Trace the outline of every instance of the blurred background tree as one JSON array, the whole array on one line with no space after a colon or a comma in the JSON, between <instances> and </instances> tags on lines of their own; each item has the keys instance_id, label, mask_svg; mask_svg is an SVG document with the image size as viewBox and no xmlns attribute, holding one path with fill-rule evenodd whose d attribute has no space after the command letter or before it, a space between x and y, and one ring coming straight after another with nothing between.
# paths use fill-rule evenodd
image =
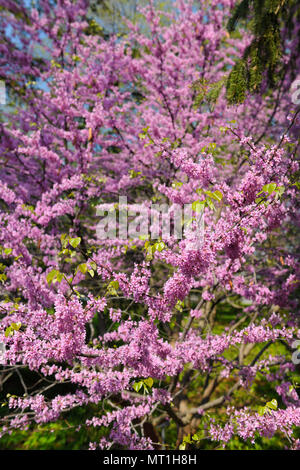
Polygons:
<instances>
[{"instance_id":1,"label":"blurred background tree","mask_svg":"<svg viewBox=\"0 0 300 470\"><path fill-rule=\"evenodd\" d=\"M262 88L274 89L285 76L289 73L291 82L297 76L300 66L300 3L296 0L243 0L236 4L231 17L228 22L228 31L233 34L247 30L253 34L253 39L246 49L244 54L232 69L227 82L227 96L229 103L240 103L244 101L247 91L254 92L260 92ZM285 59L288 54L288 60Z\"/></svg>"}]
</instances>

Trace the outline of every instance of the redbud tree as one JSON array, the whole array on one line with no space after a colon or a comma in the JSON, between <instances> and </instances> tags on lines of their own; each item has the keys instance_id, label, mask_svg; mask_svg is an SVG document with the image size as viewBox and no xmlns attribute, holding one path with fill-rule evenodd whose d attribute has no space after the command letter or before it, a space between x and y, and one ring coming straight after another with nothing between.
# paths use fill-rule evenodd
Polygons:
<instances>
[{"instance_id":1,"label":"redbud tree","mask_svg":"<svg viewBox=\"0 0 300 470\"><path fill-rule=\"evenodd\" d=\"M189 1L176 1L168 11L159 11L151 0L140 12L144 22L128 22L127 34L103 35L95 22L88 21L88 3L84 0L42 0L36 9L21 1L1 0L1 79L5 81L10 100L1 112L0 225L0 341L2 346L1 365L1 436L54 422L67 422L75 409L83 409L80 427L93 435L90 449L201 449L230 448L233 442L252 449L257 440L267 446L276 435L282 448L299 448L297 429L300 423L299 372L296 340L299 336L299 141L297 136L299 108L291 102L290 85L299 63L287 70L275 92L263 84L260 93L247 95L241 104L228 106L226 99L226 80L237 59L242 56L252 37L245 31L229 34L225 27L234 2L230 0L211 0L196 6ZM204 221L203 234L193 230L191 239L160 235L118 236L118 217L115 237L100 238L96 233L100 218L96 207L112 207L117 216L121 214L120 196L147 213L153 204L165 205L170 218L176 209L192 204L191 228L200 213ZM289 42L284 59L288 63Z\"/></svg>"}]
</instances>

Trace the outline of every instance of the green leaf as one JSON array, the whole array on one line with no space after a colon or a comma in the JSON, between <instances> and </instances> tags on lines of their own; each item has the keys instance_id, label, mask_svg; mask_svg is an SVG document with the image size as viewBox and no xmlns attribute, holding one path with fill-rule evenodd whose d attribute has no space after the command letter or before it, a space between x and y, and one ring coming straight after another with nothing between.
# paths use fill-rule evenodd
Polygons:
<instances>
[{"instance_id":1,"label":"green leaf","mask_svg":"<svg viewBox=\"0 0 300 470\"><path fill-rule=\"evenodd\" d=\"M133 389L138 393L142 387L143 386L143 382L141 381L137 382L136 381L133 385Z\"/></svg>"},{"instance_id":2,"label":"green leaf","mask_svg":"<svg viewBox=\"0 0 300 470\"><path fill-rule=\"evenodd\" d=\"M145 378L144 383L148 386L149 386L150 389L152 387L154 382L152 378L150 377L146 379Z\"/></svg>"},{"instance_id":3,"label":"green leaf","mask_svg":"<svg viewBox=\"0 0 300 470\"><path fill-rule=\"evenodd\" d=\"M119 287L119 282L115 280L116 281L111 281L109 285L114 288L118 289Z\"/></svg>"},{"instance_id":4,"label":"green leaf","mask_svg":"<svg viewBox=\"0 0 300 470\"><path fill-rule=\"evenodd\" d=\"M216 191L212 193L211 191L205 191L205 192L209 197L218 201L219 203L223 198L223 193L222 195L221 191L217 190Z\"/></svg>"},{"instance_id":5,"label":"green leaf","mask_svg":"<svg viewBox=\"0 0 300 470\"><path fill-rule=\"evenodd\" d=\"M184 183L176 181L172 183L172 186L175 190L175 188L178 188L184 185L182 184Z\"/></svg>"},{"instance_id":6,"label":"green leaf","mask_svg":"<svg viewBox=\"0 0 300 470\"><path fill-rule=\"evenodd\" d=\"M211 196L219 202L223 199L223 193L222 195L221 191L217 190L212 194L213 195Z\"/></svg>"},{"instance_id":7,"label":"green leaf","mask_svg":"<svg viewBox=\"0 0 300 470\"><path fill-rule=\"evenodd\" d=\"M60 272L58 272L58 273L55 280L56 281L60 283L62 280L64 276L64 274Z\"/></svg>"},{"instance_id":8,"label":"green leaf","mask_svg":"<svg viewBox=\"0 0 300 470\"><path fill-rule=\"evenodd\" d=\"M140 235L139 238L141 240L147 240L149 237L149 235L148 235L142 234L144 235Z\"/></svg>"},{"instance_id":9,"label":"green leaf","mask_svg":"<svg viewBox=\"0 0 300 470\"><path fill-rule=\"evenodd\" d=\"M18 331L21 327L22 326L21 322L16 322L18 323L13 322L10 326L6 328L5 333L5 337L12 336L14 333L14 331Z\"/></svg>"},{"instance_id":10,"label":"green leaf","mask_svg":"<svg viewBox=\"0 0 300 470\"><path fill-rule=\"evenodd\" d=\"M107 289L107 293L113 296L117 296L117 291L119 287L119 282L117 281L111 281L108 286Z\"/></svg>"},{"instance_id":11,"label":"green leaf","mask_svg":"<svg viewBox=\"0 0 300 470\"><path fill-rule=\"evenodd\" d=\"M267 402L266 406L271 409L273 410L277 410L278 406L277 400L275 399L273 399L269 402Z\"/></svg>"},{"instance_id":12,"label":"green leaf","mask_svg":"<svg viewBox=\"0 0 300 470\"><path fill-rule=\"evenodd\" d=\"M282 195L285 191L285 187L283 186L278 187L276 189L276 193L277 191L279 195L282 196Z\"/></svg>"},{"instance_id":13,"label":"green leaf","mask_svg":"<svg viewBox=\"0 0 300 470\"><path fill-rule=\"evenodd\" d=\"M80 244L81 240L81 238L79 237L75 237L77 238L70 238L69 242L72 247L75 248Z\"/></svg>"},{"instance_id":14,"label":"green leaf","mask_svg":"<svg viewBox=\"0 0 300 470\"><path fill-rule=\"evenodd\" d=\"M183 441L183 443L190 443L188 444L192 443L190 436L190 434L186 435L188 436L184 436Z\"/></svg>"},{"instance_id":15,"label":"green leaf","mask_svg":"<svg viewBox=\"0 0 300 470\"><path fill-rule=\"evenodd\" d=\"M178 300L175 306L175 309L181 312L182 312L184 305L184 301Z\"/></svg>"},{"instance_id":16,"label":"green leaf","mask_svg":"<svg viewBox=\"0 0 300 470\"><path fill-rule=\"evenodd\" d=\"M57 270L53 270L51 271L47 274L46 279L49 285L55 279L59 273L59 271Z\"/></svg>"},{"instance_id":17,"label":"green leaf","mask_svg":"<svg viewBox=\"0 0 300 470\"><path fill-rule=\"evenodd\" d=\"M83 263L79 265L78 268L79 271L84 274L87 272L87 265L84 263Z\"/></svg>"},{"instance_id":18,"label":"green leaf","mask_svg":"<svg viewBox=\"0 0 300 470\"><path fill-rule=\"evenodd\" d=\"M155 243L155 245L156 249L160 252L164 250L163 249L165 248L165 246L164 242L157 242L159 243Z\"/></svg>"},{"instance_id":19,"label":"green leaf","mask_svg":"<svg viewBox=\"0 0 300 470\"><path fill-rule=\"evenodd\" d=\"M215 211L216 211L216 209L214 205L214 204L210 198L206 198L208 199L206 200L209 207L211 209Z\"/></svg>"},{"instance_id":20,"label":"green leaf","mask_svg":"<svg viewBox=\"0 0 300 470\"><path fill-rule=\"evenodd\" d=\"M275 191L276 187L276 183L271 183L264 185L262 189L263 191L268 193L269 194L270 194Z\"/></svg>"},{"instance_id":21,"label":"green leaf","mask_svg":"<svg viewBox=\"0 0 300 470\"><path fill-rule=\"evenodd\" d=\"M262 406L261 405L258 409L258 413L261 417L262 416L264 415L266 411L266 407Z\"/></svg>"},{"instance_id":22,"label":"green leaf","mask_svg":"<svg viewBox=\"0 0 300 470\"><path fill-rule=\"evenodd\" d=\"M192 203L192 210L197 213L199 213L203 211L206 201L207 200L201 201L197 200Z\"/></svg>"},{"instance_id":23,"label":"green leaf","mask_svg":"<svg viewBox=\"0 0 300 470\"><path fill-rule=\"evenodd\" d=\"M63 233L65 234L62 234L60 238L61 240L62 248L66 248L66 247L68 243L68 241L67 234Z\"/></svg>"},{"instance_id":24,"label":"green leaf","mask_svg":"<svg viewBox=\"0 0 300 470\"><path fill-rule=\"evenodd\" d=\"M11 335L12 333L13 335L12 328L10 326L6 328L5 333L5 337L7 337Z\"/></svg>"}]
</instances>

